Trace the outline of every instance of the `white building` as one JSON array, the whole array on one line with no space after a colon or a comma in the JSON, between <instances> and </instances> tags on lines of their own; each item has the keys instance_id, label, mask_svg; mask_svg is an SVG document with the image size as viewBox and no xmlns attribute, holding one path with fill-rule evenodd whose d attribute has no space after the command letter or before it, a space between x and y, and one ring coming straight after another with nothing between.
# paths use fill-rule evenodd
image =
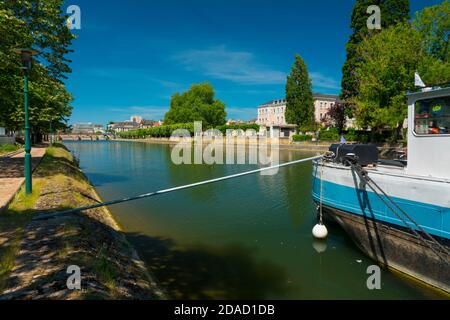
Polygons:
<instances>
[{"instance_id":1,"label":"white building","mask_svg":"<svg viewBox=\"0 0 450 320\"><path fill-rule=\"evenodd\" d=\"M278 100L273 100L266 103L258 107L257 124L268 127L275 125L286 125L287 123L285 118L286 104L286 99L280 99Z\"/></svg>"},{"instance_id":2,"label":"white building","mask_svg":"<svg viewBox=\"0 0 450 320\"><path fill-rule=\"evenodd\" d=\"M322 123L331 107L332 107L337 103L339 99L338 95L326 94L315 94L313 95L314 101L314 107L315 121L318 123Z\"/></svg>"},{"instance_id":3,"label":"white building","mask_svg":"<svg viewBox=\"0 0 450 320\"><path fill-rule=\"evenodd\" d=\"M142 117L137 115L133 115L132 117L131 115L130 121L133 122L138 123L140 124L143 120L143 118Z\"/></svg>"},{"instance_id":4,"label":"white building","mask_svg":"<svg viewBox=\"0 0 450 320\"><path fill-rule=\"evenodd\" d=\"M286 121L285 115L286 107L286 99L279 99L270 101L258 107L257 122L255 122L261 126L269 127L274 126L284 126L289 125ZM324 94L316 93L313 94L314 104L312 107L314 108L314 113L315 121L320 124L326 119L326 116L331 107L333 107L339 100L339 96L331 94ZM351 119L347 119L348 122L351 122ZM347 123L348 128L350 123Z\"/></svg>"}]
</instances>

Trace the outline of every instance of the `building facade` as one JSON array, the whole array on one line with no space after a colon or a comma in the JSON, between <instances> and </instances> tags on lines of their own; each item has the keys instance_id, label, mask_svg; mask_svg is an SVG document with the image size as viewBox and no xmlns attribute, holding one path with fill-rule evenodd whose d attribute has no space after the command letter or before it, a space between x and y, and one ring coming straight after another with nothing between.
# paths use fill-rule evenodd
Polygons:
<instances>
[{"instance_id":1,"label":"building facade","mask_svg":"<svg viewBox=\"0 0 450 320\"><path fill-rule=\"evenodd\" d=\"M270 101L258 107L257 122L259 125L268 127L273 126L280 126L289 125L286 121L285 115L286 107L286 99L279 99ZM317 94L319 93L313 95L314 103L314 114L316 123L321 123L325 118L327 114L331 107L335 105L338 101L339 97L337 95L325 94Z\"/></svg>"},{"instance_id":2,"label":"building facade","mask_svg":"<svg viewBox=\"0 0 450 320\"><path fill-rule=\"evenodd\" d=\"M94 124L89 122L87 123L77 123L73 124L72 129L72 133L75 134L87 134L104 133L104 126L100 124Z\"/></svg>"},{"instance_id":3,"label":"building facade","mask_svg":"<svg viewBox=\"0 0 450 320\"><path fill-rule=\"evenodd\" d=\"M147 120L142 118L141 116L137 116L135 115L130 118L130 120L126 120L121 122L113 122L109 124L108 125L108 131L119 132L124 132L139 129L145 129L157 126L160 126L164 123L161 121Z\"/></svg>"},{"instance_id":4,"label":"building facade","mask_svg":"<svg viewBox=\"0 0 450 320\"><path fill-rule=\"evenodd\" d=\"M266 103L258 107L257 122L260 126L264 126L269 127L275 125L286 125L287 123L285 118L286 104L286 99L280 99L278 100L273 100Z\"/></svg>"},{"instance_id":5,"label":"building facade","mask_svg":"<svg viewBox=\"0 0 450 320\"><path fill-rule=\"evenodd\" d=\"M329 112L330 108L334 106L339 100L339 99L338 95L324 94L315 94L313 95L314 101L314 107L315 121L320 124L326 120L328 112Z\"/></svg>"}]
</instances>

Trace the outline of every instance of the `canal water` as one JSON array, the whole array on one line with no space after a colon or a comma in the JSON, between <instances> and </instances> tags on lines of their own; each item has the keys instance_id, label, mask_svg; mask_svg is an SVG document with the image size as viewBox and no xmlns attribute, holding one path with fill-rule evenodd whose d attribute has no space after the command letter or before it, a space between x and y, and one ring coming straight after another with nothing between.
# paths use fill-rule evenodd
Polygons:
<instances>
[{"instance_id":1,"label":"canal water","mask_svg":"<svg viewBox=\"0 0 450 320\"><path fill-rule=\"evenodd\" d=\"M158 281L172 298L229 299L415 299L441 298L437 293L414 282L384 270L381 274L381 290L369 290L366 283L368 278L367 268L374 263L361 252L338 226L328 224L329 236L325 243L312 240L311 231L316 221L316 208L311 197L311 162L280 169L277 175L265 176L257 174L110 207L127 236ZM163 189L254 169L257 165L176 165L171 162L171 145L134 142L106 142L65 142L67 146L80 161L81 167L104 200L109 200ZM316 154L291 150L280 150L280 163L312 156Z\"/></svg>"}]
</instances>

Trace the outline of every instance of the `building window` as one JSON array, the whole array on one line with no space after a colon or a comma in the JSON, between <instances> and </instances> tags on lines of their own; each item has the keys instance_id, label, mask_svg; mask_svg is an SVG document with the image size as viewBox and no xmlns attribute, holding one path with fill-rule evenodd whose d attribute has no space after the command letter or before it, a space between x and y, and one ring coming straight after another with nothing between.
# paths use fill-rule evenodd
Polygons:
<instances>
[{"instance_id":1,"label":"building window","mask_svg":"<svg viewBox=\"0 0 450 320\"><path fill-rule=\"evenodd\" d=\"M450 134L450 97L444 97L440 98L435 98L416 101L415 108L414 130L416 134L424 135L437 134Z\"/></svg>"}]
</instances>

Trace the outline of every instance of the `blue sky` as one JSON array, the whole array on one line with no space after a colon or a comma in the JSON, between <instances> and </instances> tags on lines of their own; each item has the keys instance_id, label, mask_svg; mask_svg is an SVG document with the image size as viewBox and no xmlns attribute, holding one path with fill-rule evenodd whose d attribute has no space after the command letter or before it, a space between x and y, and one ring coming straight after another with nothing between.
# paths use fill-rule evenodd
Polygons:
<instances>
[{"instance_id":1,"label":"blue sky","mask_svg":"<svg viewBox=\"0 0 450 320\"><path fill-rule=\"evenodd\" d=\"M187 90L192 83L208 81L213 84L218 98L225 102L229 118L238 119L256 118L256 106L269 100L284 97L285 79L291 68L295 54L299 53L307 63L315 92L326 93L340 93L341 67L345 60L345 45L350 34L349 23L354 0L239 0L162 0L158 1L130 0L125 1L113 0L69 0L65 6L78 5L81 10L81 30L73 30L78 37L73 43L74 53L70 55L72 71L66 84L75 97L72 104L74 108L70 122L93 122L105 124L109 121L121 121L137 113L147 119L162 119L169 106L170 98L174 93ZM442 1L438 0L411 0L412 12Z\"/></svg>"}]
</instances>

